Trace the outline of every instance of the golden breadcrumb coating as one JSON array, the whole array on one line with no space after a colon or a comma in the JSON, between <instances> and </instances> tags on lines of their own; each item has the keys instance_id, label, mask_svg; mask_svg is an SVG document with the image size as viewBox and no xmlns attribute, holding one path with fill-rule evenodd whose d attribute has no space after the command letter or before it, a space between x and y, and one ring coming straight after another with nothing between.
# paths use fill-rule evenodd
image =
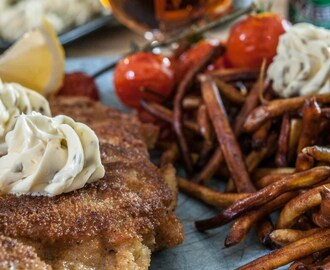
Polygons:
<instances>
[{"instance_id":1,"label":"golden breadcrumb coating","mask_svg":"<svg viewBox=\"0 0 330 270\"><path fill-rule=\"evenodd\" d=\"M157 130L153 126L141 124L136 118L104 107L98 103L82 98L58 98L50 103L54 114L66 114L78 121L86 123L92 127L100 139L101 158L106 171L105 177L79 190L53 197L21 195L4 195L0 197L0 234L12 237L34 247L39 257L55 269L148 269L151 251L174 246L182 242L183 238L183 229L174 212L177 194L175 182L175 172L173 168L169 167L161 171L150 162L145 140L149 139L149 146L154 143Z\"/></svg>"}]
</instances>

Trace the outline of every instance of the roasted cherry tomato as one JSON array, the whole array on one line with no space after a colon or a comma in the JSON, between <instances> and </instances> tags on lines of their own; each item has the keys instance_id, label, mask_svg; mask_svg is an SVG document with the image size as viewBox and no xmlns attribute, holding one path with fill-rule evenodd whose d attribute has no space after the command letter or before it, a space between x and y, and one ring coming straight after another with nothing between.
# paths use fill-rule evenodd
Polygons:
<instances>
[{"instance_id":1,"label":"roasted cherry tomato","mask_svg":"<svg viewBox=\"0 0 330 270\"><path fill-rule=\"evenodd\" d=\"M259 14L250 16L234 25L231 29L227 43L227 53L228 59L233 66L239 68L256 68L260 67L264 58L267 60L267 65L271 62L276 53L277 43L278 45L279 36L284 33L289 26L289 23L284 19L278 15L271 13L261 13Z\"/></svg>"},{"instance_id":2,"label":"roasted cherry tomato","mask_svg":"<svg viewBox=\"0 0 330 270\"><path fill-rule=\"evenodd\" d=\"M208 70L211 71L221 69L231 68L232 67L230 63L226 54L223 55L216 59L213 63L208 66Z\"/></svg>"},{"instance_id":3,"label":"roasted cherry tomato","mask_svg":"<svg viewBox=\"0 0 330 270\"><path fill-rule=\"evenodd\" d=\"M99 100L99 94L98 89L94 80L94 79L87 75L81 72L73 72L75 73L71 73L65 74L63 85L60 89L58 93L58 95L67 96L85 96L95 100Z\"/></svg>"},{"instance_id":4,"label":"roasted cherry tomato","mask_svg":"<svg viewBox=\"0 0 330 270\"><path fill-rule=\"evenodd\" d=\"M140 107L140 100L143 98L147 100L151 100L157 102L161 102L170 95L174 84L174 76L169 59L161 56L145 52L138 52L127 57L121 60L116 67L114 74L114 83L116 92L119 98L126 106L139 109Z\"/></svg>"},{"instance_id":5,"label":"roasted cherry tomato","mask_svg":"<svg viewBox=\"0 0 330 270\"><path fill-rule=\"evenodd\" d=\"M180 56L178 60L177 66L176 77L177 80L181 80L186 73L189 69L190 68L194 66L198 63L210 52L213 47L213 45L207 41L203 40L194 45L194 46L186 51L182 54Z\"/></svg>"}]
</instances>

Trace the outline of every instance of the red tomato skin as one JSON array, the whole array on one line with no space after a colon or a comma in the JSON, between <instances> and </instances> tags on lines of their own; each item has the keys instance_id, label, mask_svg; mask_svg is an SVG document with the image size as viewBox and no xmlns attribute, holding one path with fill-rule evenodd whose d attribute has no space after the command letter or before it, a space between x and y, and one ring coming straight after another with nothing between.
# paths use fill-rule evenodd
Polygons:
<instances>
[{"instance_id":1,"label":"red tomato skin","mask_svg":"<svg viewBox=\"0 0 330 270\"><path fill-rule=\"evenodd\" d=\"M116 93L122 103L129 107L139 109L141 108L140 101L143 98L150 101L161 102L163 97L165 98L170 95L174 85L174 76L168 58L164 58L164 57L145 52L138 52L123 59L119 62L114 71L114 84ZM142 91L146 89L159 94L159 96Z\"/></svg>"},{"instance_id":2,"label":"red tomato skin","mask_svg":"<svg viewBox=\"0 0 330 270\"><path fill-rule=\"evenodd\" d=\"M230 63L226 54L224 54L215 60L212 64L207 67L208 71L212 71L221 69L225 69L232 68L232 67Z\"/></svg>"},{"instance_id":3,"label":"red tomato skin","mask_svg":"<svg viewBox=\"0 0 330 270\"><path fill-rule=\"evenodd\" d=\"M264 13L250 16L234 25L231 29L227 43L227 54L229 62L231 63L233 67L242 68L259 68L261 65L264 58L266 58L268 64L271 62L276 53L277 43L278 45L279 36L284 33L289 26L289 24L286 20L279 16L271 13Z\"/></svg>"},{"instance_id":4,"label":"red tomato skin","mask_svg":"<svg viewBox=\"0 0 330 270\"><path fill-rule=\"evenodd\" d=\"M62 96L83 96L88 97L94 100L99 100L99 91L97 86L93 78L81 72L72 72L74 73L69 73L65 74L64 81L62 86L57 94L57 95Z\"/></svg>"},{"instance_id":5,"label":"red tomato skin","mask_svg":"<svg viewBox=\"0 0 330 270\"><path fill-rule=\"evenodd\" d=\"M203 40L197 43L197 44L180 55L177 65L178 65L176 73L176 78L179 82L181 80L190 68L194 66L198 63L210 52L213 47L213 46L210 42Z\"/></svg>"}]
</instances>

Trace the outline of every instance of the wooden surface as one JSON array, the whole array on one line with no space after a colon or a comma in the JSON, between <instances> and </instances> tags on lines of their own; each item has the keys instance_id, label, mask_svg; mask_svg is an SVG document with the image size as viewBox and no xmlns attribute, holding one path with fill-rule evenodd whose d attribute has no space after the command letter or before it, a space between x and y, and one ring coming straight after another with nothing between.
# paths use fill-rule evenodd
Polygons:
<instances>
[{"instance_id":1,"label":"wooden surface","mask_svg":"<svg viewBox=\"0 0 330 270\"><path fill-rule=\"evenodd\" d=\"M89 35L70 44L66 46L66 57L79 57L102 56L109 56L118 55L124 53L129 50L131 42L135 42L142 45L144 41L143 37L136 34L124 27L116 26L118 27L105 27L96 32ZM285 16L286 12L287 0L273 0L273 6L272 10L277 13L281 14ZM212 37L225 37L227 32L228 27L225 29L221 29L218 31L213 31L211 34ZM268 1L270 0L263 0Z\"/></svg>"}]
</instances>

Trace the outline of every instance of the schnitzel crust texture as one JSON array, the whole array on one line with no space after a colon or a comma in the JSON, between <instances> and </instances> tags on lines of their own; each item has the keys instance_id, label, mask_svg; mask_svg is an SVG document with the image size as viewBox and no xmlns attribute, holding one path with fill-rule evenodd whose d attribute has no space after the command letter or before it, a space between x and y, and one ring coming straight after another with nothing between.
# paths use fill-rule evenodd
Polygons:
<instances>
[{"instance_id":1,"label":"schnitzel crust texture","mask_svg":"<svg viewBox=\"0 0 330 270\"><path fill-rule=\"evenodd\" d=\"M177 195L175 190L169 188L175 180L175 171L171 166L161 170L157 168L150 162L146 146L154 144L157 131L153 126L141 124L134 116L129 116L108 108L84 98L57 98L51 102L53 114L66 114L75 120L88 124L99 136L102 162L106 171L105 177L79 190L53 197L23 195L19 196L11 195L1 195L0 200L0 235L11 237L35 249L39 257L54 269L140 269L148 269L151 251L171 247L181 243L183 239L183 233L182 226L175 216L174 211Z\"/></svg>"}]
</instances>

